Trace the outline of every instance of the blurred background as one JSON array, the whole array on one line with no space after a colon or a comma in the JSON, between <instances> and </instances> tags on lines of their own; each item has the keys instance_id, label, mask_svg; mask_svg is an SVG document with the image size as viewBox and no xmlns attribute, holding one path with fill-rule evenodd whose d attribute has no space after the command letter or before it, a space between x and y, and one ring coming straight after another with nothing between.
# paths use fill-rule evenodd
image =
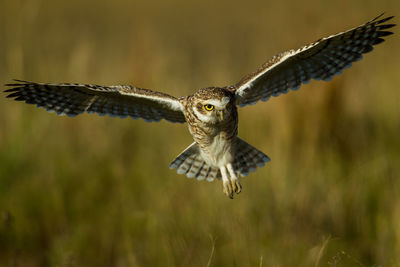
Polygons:
<instances>
[{"instance_id":1,"label":"blurred background","mask_svg":"<svg viewBox=\"0 0 400 267\"><path fill-rule=\"evenodd\" d=\"M191 180L168 169L169 163L193 141L186 126L166 122L154 123L84 114L74 118L60 117L33 106L8 100L3 92L0 98L0 266L400 266L400 74L400 45L398 28L393 28L395 34L348 70L328 83L314 81L299 90L240 110L239 136L271 157L272 162L242 180L243 192L232 201L222 194L222 183ZM221 1L71 0L1 0L0 5L0 84L9 83L13 78L44 82L71 82L103 84L129 84L159 90L178 96L189 94L202 87L234 84L277 53L362 24L383 12L389 15L400 15L400 1L345 0L329 1L322 0L286 1L251 0L244 2Z\"/></svg>"}]
</instances>

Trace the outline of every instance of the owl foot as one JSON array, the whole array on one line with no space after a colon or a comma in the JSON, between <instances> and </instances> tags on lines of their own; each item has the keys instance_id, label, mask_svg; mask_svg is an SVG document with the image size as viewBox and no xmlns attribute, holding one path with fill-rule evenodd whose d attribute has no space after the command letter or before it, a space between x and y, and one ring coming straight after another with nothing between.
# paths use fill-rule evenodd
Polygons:
<instances>
[{"instance_id":1,"label":"owl foot","mask_svg":"<svg viewBox=\"0 0 400 267\"><path fill-rule=\"evenodd\" d=\"M224 194L228 196L229 198L233 199L233 195L234 193L239 194L241 191L242 187L237 176L236 175L234 170L232 164L227 164L227 166L220 167L221 174L223 183L223 190ZM229 171L229 175L228 177L228 173Z\"/></svg>"},{"instance_id":2,"label":"owl foot","mask_svg":"<svg viewBox=\"0 0 400 267\"><path fill-rule=\"evenodd\" d=\"M231 184L233 189L236 194L239 194L241 191L242 187L238 178L233 179L231 176Z\"/></svg>"},{"instance_id":3,"label":"owl foot","mask_svg":"<svg viewBox=\"0 0 400 267\"><path fill-rule=\"evenodd\" d=\"M230 179L232 187L235 193L239 194L241 191L242 187L240 183L239 179L236 174L231 163L229 163L228 165L227 163L227 168L230 175Z\"/></svg>"},{"instance_id":4,"label":"owl foot","mask_svg":"<svg viewBox=\"0 0 400 267\"><path fill-rule=\"evenodd\" d=\"M224 194L228 196L229 198L233 199L233 191L234 193L232 186L232 185L229 180L228 181L224 181L223 184L223 190Z\"/></svg>"}]
</instances>

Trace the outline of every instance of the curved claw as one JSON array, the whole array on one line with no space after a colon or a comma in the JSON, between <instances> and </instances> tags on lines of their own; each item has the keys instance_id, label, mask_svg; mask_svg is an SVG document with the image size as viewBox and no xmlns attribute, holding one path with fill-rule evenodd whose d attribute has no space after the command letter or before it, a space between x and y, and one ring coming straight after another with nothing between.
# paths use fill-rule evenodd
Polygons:
<instances>
[{"instance_id":1,"label":"curved claw","mask_svg":"<svg viewBox=\"0 0 400 267\"><path fill-rule=\"evenodd\" d=\"M241 191L242 187L236 174L231 163L228 163L226 167L224 166L220 167L221 174L223 183L223 191L226 195L232 199L233 199L233 195L234 193L239 194ZM229 177L228 175L229 172Z\"/></svg>"},{"instance_id":2,"label":"curved claw","mask_svg":"<svg viewBox=\"0 0 400 267\"><path fill-rule=\"evenodd\" d=\"M233 199L233 191L234 193L232 186L232 184L228 181L224 181L223 184L223 188L224 186L223 190L224 194L228 196L229 198Z\"/></svg>"},{"instance_id":3,"label":"curved claw","mask_svg":"<svg viewBox=\"0 0 400 267\"><path fill-rule=\"evenodd\" d=\"M241 183L240 185L239 179L235 178L237 179L233 179L231 180L232 188L233 188L235 193L238 194L241 192L242 188Z\"/></svg>"}]
</instances>

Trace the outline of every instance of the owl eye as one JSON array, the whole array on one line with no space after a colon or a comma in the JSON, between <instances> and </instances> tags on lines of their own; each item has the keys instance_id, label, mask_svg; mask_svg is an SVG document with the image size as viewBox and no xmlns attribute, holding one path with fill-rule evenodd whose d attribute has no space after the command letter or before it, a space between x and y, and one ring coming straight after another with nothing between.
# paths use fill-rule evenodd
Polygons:
<instances>
[{"instance_id":1,"label":"owl eye","mask_svg":"<svg viewBox=\"0 0 400 267\"><path fill-rule=\"evenodd\" d=\"M210 104L206 104L205 106L204 104L204 108L208 111L212 111L214 108L214 106Z\"/></svg>"}]
</instances>

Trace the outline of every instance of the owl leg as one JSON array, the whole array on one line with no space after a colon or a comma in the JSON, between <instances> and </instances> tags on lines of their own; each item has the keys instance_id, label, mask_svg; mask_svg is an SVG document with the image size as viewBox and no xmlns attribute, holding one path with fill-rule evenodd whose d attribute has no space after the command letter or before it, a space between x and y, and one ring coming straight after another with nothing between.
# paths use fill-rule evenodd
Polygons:
<instances>
[{"instance_id":1,"label":"owl leg","mask_svg":"<svg viewBox=\"0 0 400 267\"><path fill-rule=\"evenodd\" d=\"M225 166L224 166L220 167L220 169L222 178L223 186L223 190L224 194L226 194L229 198L233 199L233 191L231 182L228 176L227 171Z\"/></svg>"},{"instance_id":2,"label":"owl leg","mask_svg":"<svg viewBox=\"0 0 400 267\"><path fill-rule=\"evenodd\" d=\"M233 190L238 194L241 192L242 187L238 178L235 172L231 163L229 163L228 165L227 163L227 168L230 175L230 179Z\"/></svg>"}]
</instances>

